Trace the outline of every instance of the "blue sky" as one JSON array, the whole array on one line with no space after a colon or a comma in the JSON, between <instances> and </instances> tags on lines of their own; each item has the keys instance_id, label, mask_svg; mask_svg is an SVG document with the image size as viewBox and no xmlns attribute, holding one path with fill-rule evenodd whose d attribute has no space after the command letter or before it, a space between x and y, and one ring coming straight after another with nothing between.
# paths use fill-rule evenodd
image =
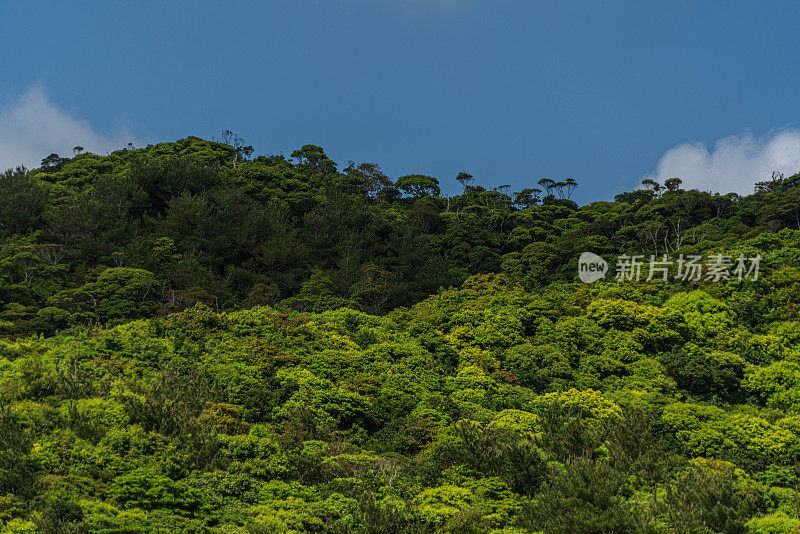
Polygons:
<instances>
[{"instance_id":1,"label":"blue sky","mask_svg":"<svg viewBox=\"0 0 800 534\"><path fill-rule=\"evenodd\" d=\"M510 184L515 191L545 177L578 179L578 202L609 199L651 174L664 178L677 174L692 186L722 191L750 191L752 182L777 169L792 174L800 169L800 99L796 23L800 18L800 2L707 2L479 0L296 0L257 2L194 2L6 2L0 24L0 166L7 167L79 144L100 153L132 141L141 144L196 135L209 138L228 128L238 133L260 153L288 153L304 143L319 144L340 164L350 160L379 162L392 177L414 172L438 176L446 190L457 192L456 173L466 169L487 187Z\"/></svg>"}]
</instances>

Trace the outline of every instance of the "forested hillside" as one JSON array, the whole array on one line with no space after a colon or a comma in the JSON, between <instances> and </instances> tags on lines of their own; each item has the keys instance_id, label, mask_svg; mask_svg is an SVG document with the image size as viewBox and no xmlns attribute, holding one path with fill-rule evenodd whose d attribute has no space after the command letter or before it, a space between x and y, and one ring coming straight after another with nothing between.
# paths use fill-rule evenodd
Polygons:
<instances>
[{"instance_id":1,"label":"forested hillside","mask_svg":"<svg viewBox=\"0 0 800 534\"><path fill-rule=\"evenodd\" d=\"M514 193L506 185L487 190L466 172L458 175L463 194L443 196L436 178L417 174L390 180L375 163L349 164L340 171L319 146L307 145L292 155L250 158L252 148L188 138L177 142L117 151L107 157L81 153L68 160L51 154L38 169L7 171L0 178L0 335L52 334L69 326L108 325L177 311L202 302L218 312L276 303L300 311L322 311L346 306L376 314L418 302L442 287L457 286L474 273L503 273L529 290L557 281L574 280L577 256L586 249L599 254L698 252L730 247L740 239L787 228L800 229L800 188L794 187L797 178L761 184L759 193L746 197L682 190L676 178L616 197L617 202L597 202L579 208L569 197L577 185L573 180L532 180L531 187Z\"/></svg>"},{"instance_id":2,"label":"forested hillside","mask_svg":"<svg viewBox=\"0 0 800 534\"><path fill-rule=\"evenodd\" d=\"M350 163L341 168L311 144L286 157L253 155L250 147L191 138L107 155L49 156L38 169L6 171L0 182L0 533L238 533L307 532L356 533L800 533L800 189L797 176L755 184L755 194L744 197L682 189L680 180L650 181L612 201L579 206L570 198L578 184L572 180L533 180L529 189L487 188L465 172L458 176L463 192L444 196L436 178L417 174L390 179L373 163ZM616 281L612 275L589 286L577 281L577 257L586 250L611 258L619 254L729 254L761 257L760 277L741 281Z\"/></svg>"}]
</instances>

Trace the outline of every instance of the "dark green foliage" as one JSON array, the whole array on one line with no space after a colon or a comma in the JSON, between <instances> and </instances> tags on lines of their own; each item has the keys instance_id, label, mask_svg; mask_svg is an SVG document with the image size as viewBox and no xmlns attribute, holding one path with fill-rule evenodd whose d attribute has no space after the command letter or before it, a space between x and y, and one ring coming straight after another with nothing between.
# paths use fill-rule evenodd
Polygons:
<instances>
[{"instance_id":1,"label":"dark green foliage","mask_svg":"<svg viewBox=\"0 0 800 534\"><path fill-rule=\"evenodd\" d=\"M511 196L504 186L493 191L477 185L469 174L462 172L463 195L442 196L437 178L416 174L399 177L394 184L375 163L350 163L341 173L319 145L306 145L292 154L293 161L280 156L247 157L236 146L190 138L134 150L121 150L104 157L78 151L74 158L50 157L40 169L6 171L0 180L0 334L52 333L74 325L107 324L179 310L201 302L217 310L278 303L300 310L319 311L346 306L378 314L417 302L441 288L460 284L471 274L502 271L531 289L574 277L575 258L585 249L605 254L633 251L644 254L693 253L731 245L736 240L798 226L791 208L797 189L787 184L743 198L683 190L673 183L621 195L615 203L597 202L580 208L568 198L577 185L573 180L543 180L545 191L530 187ZM106 286L107 270L120 268L149 273L145 291L121 296ZM800 300L800 285L785 283L778 297L784 310ZM740 320L752 323L765 311L739 301Z\"/></svg>"},{"instance_id":2,"label":"dark green foliage","mask_svg":"<svg viewBox=\"0 0 800 534\"><path fill-rule=\"evenodd\" d=\"M601 461L578 457L568 462L551 475L537 498L529 504L523 520L530 529L537 528L547 533L561 533L565 534L602 532L629 533L652 532L646 528L647 521L638 510L631 510L625 501L630 495L626 486L627 478L625 473L614 468Z\"/></svg>"},{"instance_id":3,"label":"dark green foliage","mask_svg":"<svg viewBox=\"0 0 800 534\"><path fill-rule=\"evenodd\" d=\"M29 455L32 445L30 433L22 424L19 417L7 408L0 412L0 493L26 496L30 494L34 487L35 463L31 460Z\"/></svg>"},{"instance_id":4,"label":"dark green foliage","mask_svg":"<svg viewBox=\"0 0 800 534\"><path fill-rule=\"evenodd\" d=\"M452 453L457 456L456 462L467 466L490 477L495 476L504 481L513 491L525 495L533 495L544 477L546 466L545 456L535 442L522 439L511 431L480 428L467 422L463 422L455 427L462 442Z\"/></svg>"},{"instance_id":5,"label":"dark green foliage","mask_svg":"<svg viewBox=\"0 0 800 534\"><path fill-rule=\"evenodd\" d=\"M49 495L37 504L37 511L34 522L43 533L50 534L88 534L89 531L85 522L84 512L80 505L65 496L59 495Z\"/></svg>"},{"instance_id":6,"label":"dark green foliage","mask_svg":"<svg viewBox=\"0 0 800 534\"><path fill-rule=\"evenodd\" d=\"M751 489L743 487L732 467L726 466L719 469L705 469L698 467L691 467L679 474L674 482L666 486L666 494L661 505L673 532L685 534L706 530L728 534L746 533L750 531L744 524L760 503L758 495Z\"/></svg>"},{"instance_id":7,"label":"dark green foliage","mask_svg":"<svg viewBox=\"0 0 800 534\"><path fill-rule=\"evenodd\" d=\"M663 354L661 358L668 373L675 378L678 387L700 397L733 400L741 397L740 384L744 372L745 362L740 358L732 358L720 353L709 353L695 346L679 348Z\"/></svg>"},{"instance_id":8,"label":"dark green foliage","mask_svg":"<svg viewBox=\"0 0 800 534\"><path fill-rule=\"evenodd\" d=\"M7 237L16 234L24 234L40 228L44 217L47 204L47 192L44 186L24 168L18 168L14 170L8 170L0 173L0 237Z\"/></svg>"}]
</instances>

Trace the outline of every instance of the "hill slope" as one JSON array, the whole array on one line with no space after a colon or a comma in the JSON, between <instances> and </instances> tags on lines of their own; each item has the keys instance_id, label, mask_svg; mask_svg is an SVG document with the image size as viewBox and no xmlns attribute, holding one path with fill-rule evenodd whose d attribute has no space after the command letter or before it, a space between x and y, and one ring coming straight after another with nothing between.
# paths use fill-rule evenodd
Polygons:
<instances>
[{"instance_id":1,"label":"hill slope","mask_svg":"<svg viewBox=\"0 0 800 534\"><path fill-rule=\"evenodd\" d=\"M80 335L6 342L0 346L0 389L6 410L0 418L3 442L0 513L14 533L36 525L45 532L408 532L598 532L658 532L745 532L745 524L763 533L798 527L796 462L800 459L800 323L792 306L798 284L766 279L749 287L721 286L675 292L644 284L563 285L535 296L495 276L476 276L460 289L445 291L414 306L379 317L348 309L306 314L263 307L221 315L199 305L174 315ZM744 311L755 300L766 302L766 315L754 329ZM793 232L783 253L799 254L800 233Z\"/></svg>"},{"instance_id":2,"label":"hill slope","mask_svg":"<svg viewBox=\"0 0 800 534\"><path fill-rule=\"evenodd\" d=\"M759 192L745 198L682 190L675 180L581 207L566 198L574 184L542 181L542 191L485 190L463 174L464 194L445 197L434 178L414 174L391 181L371 164L351 164L340 173L319 147L307 145L292 156L247 158L231 146L192 138L104 156L46 157L41 169L8 171L0 179L0 533L475 532L513 533L636 532L790 532L800 530L800 317L800 234L796 179L759 185ZM577 257L584 250L600 254L741 255L761 258L759 277L687 280L647 281L604 279L589 285L576 282Z\"/></svg>"},{"instance_id":3,"label":"hill slope","mask_svg":"<svg viewBox=\"0 0 800 534\"><path fill-rule=\"evenodd\" d=\"M729 248L741 239L786 228L800 229L800 191L794 180L762 185L761 192L744 198L683 190L676 179L618 196L616 202L597 202L580 208L567 198L576 186L575 182L546 180L514 194L504 186L489 191L462 172L463 194L442 196L436 178L415 174L391 180L374 164L350 164L340 171L319 146L306 145L289 159L279 156L244 158L248 153L228 145L191 138L103 156L81 154L69 159L49 156L39 169L0 174L0 335L50 334L73 325L107 325L177 311L201 302L219 311L278 304L302 311L320 311L346 306L377 314L418 302L442 287L457 286L471 274L501 272L530 290L574 278L577 257L584 249L609 256L629 251L636 254L693 253Z\"/></svg>"}]
</instances>

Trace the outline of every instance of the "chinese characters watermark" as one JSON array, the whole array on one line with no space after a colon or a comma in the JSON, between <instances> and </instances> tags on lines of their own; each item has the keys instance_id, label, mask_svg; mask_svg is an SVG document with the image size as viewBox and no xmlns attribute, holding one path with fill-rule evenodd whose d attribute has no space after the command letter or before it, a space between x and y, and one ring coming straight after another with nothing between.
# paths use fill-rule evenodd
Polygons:
<instances>
[{"instance_id":1,"label":"chinese characters watermark","mask_svg":"<svg viewBox=\"0 0 800 534\"><path fill-rule=\"evenodd\" d=\"M666 254L659 256L632 255L624 254L617 257L615 274L614 278L619 281L645 281L660 280L666 282L670 280L697 282L701 281L719 283L731 281L758 280L760 264L762 258L760 254L753 257L746 257L742 254L736 256L719 253L710 255L704 259L701 255L680 255L674 259ZM578 263L579 278L586 283L592 283L604 277L609 269L608 263L601 257L590 252L584 252L580 257Z\"/></svg>"}]
</instances>

